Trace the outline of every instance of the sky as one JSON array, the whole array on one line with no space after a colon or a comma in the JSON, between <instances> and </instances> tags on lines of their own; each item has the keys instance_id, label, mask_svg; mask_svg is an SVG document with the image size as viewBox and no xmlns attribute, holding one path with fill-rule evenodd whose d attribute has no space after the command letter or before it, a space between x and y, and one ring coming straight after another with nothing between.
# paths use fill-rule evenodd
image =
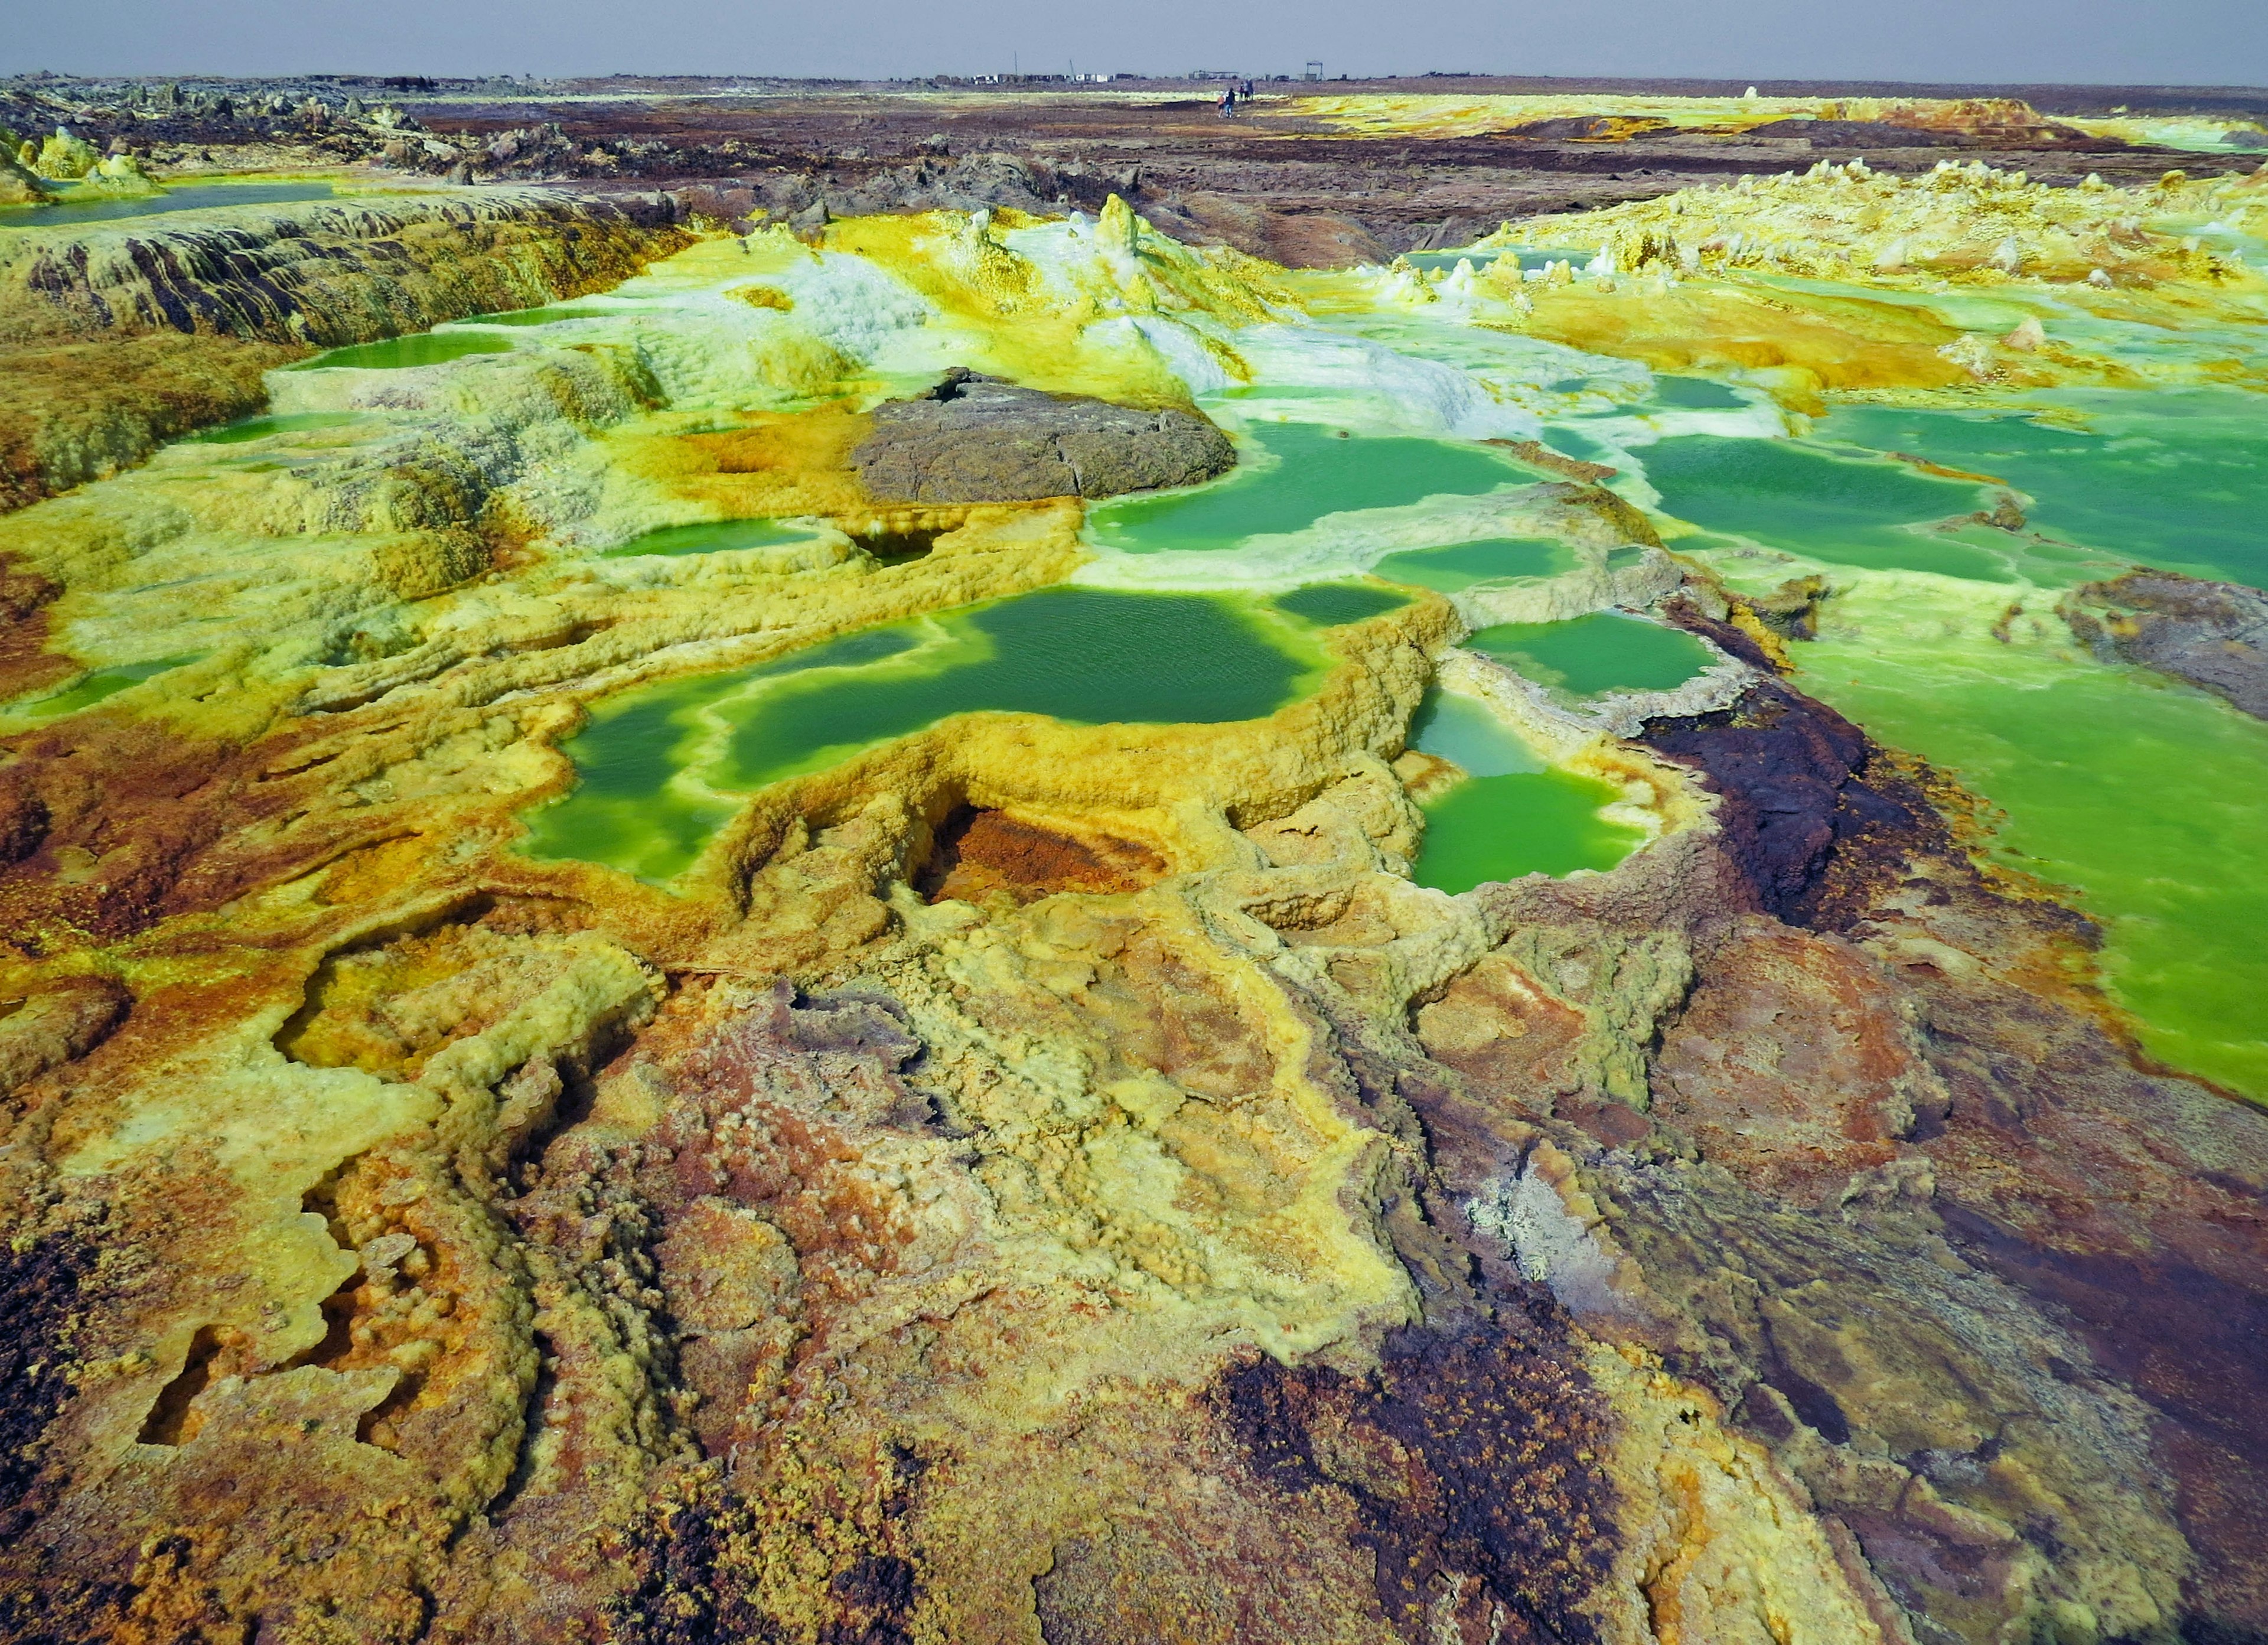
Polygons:
<instances>
[{"instance_id":1,"label":"sky","mask_svg":"<svg viewBox=\"0 0 2268 1645\"><path fill-rule=\"evenodd\" d=\"M1516 74L2152 85L2268 85L2268 0L1148 0L1108 7L1051 0L68 0L20 9L0 36L0 72L254 75L336 72L570 76L613 72L890 77L1069 70L1178 74L1199 68L1294 75L1312 58L1329 75L1416 74L1435 70Z\"/></svg>"}]
</instances>

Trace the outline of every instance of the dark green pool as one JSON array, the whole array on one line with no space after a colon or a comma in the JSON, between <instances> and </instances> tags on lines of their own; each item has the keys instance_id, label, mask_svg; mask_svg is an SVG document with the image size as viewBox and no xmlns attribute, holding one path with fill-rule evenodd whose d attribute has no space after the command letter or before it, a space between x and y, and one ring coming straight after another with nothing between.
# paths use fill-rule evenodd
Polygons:
<instances>
[{"instance_id":1,"label":"dark green pool","mask_svg":"<svg viewBox=\"0 0 2268 1645\"><path fill-rule=\"evenodd\" d=\"M1316 688L1328 664L1302 626L1287 623L1255 602L1219 595L1130 594L1058 586L1001 601L852 635L755 668L665 682L630 692L595 710L589 726L565 746L580 779L571 795L530 815L532 853L600 861L659 883L683 871L744 795L777 780L834 765L865 748L921 729L954 714L983 710L1042 713L1075 723L1211 723L1261 718Z\"/></svg>"},{"instance_id":2,"label":"dark green pool","mask_svg":"<svg viewBox=\"0 0 2268 1645\"><path fill-rule=\"evenodd\" d=\"M1692 636L1665 625L1614 613L1600 612L1563 622L1498 624L1476 631L1464 644L1510 666L1529 680L1574 697L1591 697L1618 690L1658 690L1674 688L1702 672L1716 660L1708 647Z\"/></svg>"}]
</instances>

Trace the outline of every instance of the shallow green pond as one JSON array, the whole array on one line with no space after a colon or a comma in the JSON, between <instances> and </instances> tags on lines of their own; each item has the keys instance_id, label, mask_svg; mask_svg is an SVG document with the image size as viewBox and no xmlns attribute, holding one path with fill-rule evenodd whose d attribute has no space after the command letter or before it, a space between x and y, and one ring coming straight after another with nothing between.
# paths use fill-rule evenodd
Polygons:
<instances>
[{"instance_id":1,"label":"shallow green pond","mask_svg":"<svg viewBox=\"0 0 2268 1645\"><path fill-rule=\"evenodd\" d=\"M469 331L422 333L331 350L287 368L297 371L327 369L405 369L441 364L477 355L510 352L513 346L510 340Z\"/></svg>"},{"instance_id":2,"label":"shallow green pond","mask_svg":"<svg viewBox=\"0 0 2268 1645\"><path fill-rule=\"evenodd\" d=\"M1729 387L1711 379L1658 374L1653 380L1653 404L1668 409L1705 410L1745 409L1749 402Z\"/></svg>"},{"instance_id":3,"label":"shallow green pond","mask_svg":"<svg viewBox=\"0 0 2268 1645\"><path fill-rule=\"evenodd\" d=\"M1252 440L1276 461L1262 467L1246 452L1239 472L1201 488L1136 497L1103 505L1089 513L1089 530L1096 542L1131 553L1226 550L1256 535L1297 532L1330 513L1405 505L1438 495L1482 495L1504 486L1532 483L1532 476L1483 446L1410 437L1357 437L1311 424L1267 424Z\"/></svg>"},{"instance_id":4,"label":"shallow green pond","mask_svg":"<svg viewBox=\"0 0 2268 1645\"><path fill-rule=\"evenodd\" d=\"M206 444L232 444L249 442L278 434L317 431L351 424L364 419L369 414L359 412L312 412L260 416L218 426L188 437L194 442Z\"/></svg>"},{"instance_id":5,"label":"shallow green pond","mask_svg":"<svg viewBox=\"0 0 2268 1645\"><path fill-rule=\"evenodd\" d=\"M533 853L600 861L659 883L684 870L743 795L779 779L836 764L863 749L925 727L952 715L982 710L1043 713L1076 723L1211 723L1261 718L1319 686L1328 663L1304 631L1250 601L1214 595L1169 595L1060 587L847 637L756 668L661 683L629 693L595 711L588 727L565 745L580 778L573 793L529 817Z\"/></svg>"},{"instance_id":6,"label":"shallow green pond","mask_svg":"<svg viewBox=\"0 0 2268 1645\"><path fill-rule=\"evenodd\" d=\"M2265 1099L2268 1095L2268 878L2255 870L2268 839L2268 727L2215 699L2135 670L1942 636L1922 620L1904 624L1887 614L1849 634L1793 648L1800 686L1857 719L1879 739L1944 767L2003 812L1993 854L2073 892L2073 901L2105 924L2103 966L2111 992L2141 1018L2143 1044L2158 1059Z\"/></svg>"},{"instance_id":7,"label":"shallow green pond","mask_svg":"<svg viewBox=\"0 0 2268 1645\"><path fill-rule=\"evenodd\" d=\"M1704 671L1716 660L1709 648L1693 636L1664 625L1606 611L1561 622L1498 624L1473 633L1464 645L1505 662L1529 680L1577 697L1619 690L1664 690L1679 685Z\"/></svg>"},{"instance_id":8,"label":"shallow green pond","mask_svg":"<svg viewBox=\"0 0 2268 1645\"><path fill-rule=\"evenodd\" d=\"M198 660L202 653L191 653L92 671L66 690L18 707L15 712L33 719L53 718L79 712L158 675Z\"/></svg>"},{"instance_id":9,"label":"shallow green pond","mask_svg":"<svg viewBox=\"0 0 2268 1645\"><path fill-rule=\"evenodd\" d=\"M1910 522L1933 522L1991 506L1979 485L1930 476L1896 461L1843 456L1787 440L1683 436L1646 446L1639 456L1668 513L1712 531L1738 534L1761 543L1827 562L1877 570L1908 570L1998 583L2014 580L2003 557L1984 547L1904 527Z\"/></svg>"},{"instance_id":10,"label":"shallow green pond","mask_svg":"<svg viewBox=\"0 0 2268 1645\"><path fill-rule=\"evenodd\" d=\"M1560 875L1585 868L1605 870L1618 862L1643 839L1638 831L1607 822L1598 812L1619 796L1605 783L1546 768L1541 757L1478 701L1438 690L1430 694L1411 721L1410 746L1460 765L1469 777L1425 806L1425 832L1411 870L1416 882L1454 894L1535 873Z\"/></svg>"},{"instance_id":11,"label":"shallow green pond","mask_svg":"<svg viewBox=\"0 0 2268 1645\"><path fill-rule=\"evenodd\" d=\"M129 199L109 197L95 188L81 188L70 196L45 205L0 208L0 228L26 228L77 225L182 210L234 205L291 203L333 198L335 191L328 182L304 181L276 183L227 183L180 186L168 188L162 195Z\"/></svg>"},{"instance_id":12,"label":"shallow green pond","mask_svg":"<svg viewBox=\"0 0 2268 1645\"><path fill-rule=\"evenodd\" d=\"M483 314L459 323L488 327L523 328L546 325L558 321L618 316L620 311L563 305L555 305L534 308Z\"/></svg>"},{"instance_id":13,"label":"shallow green pond","mask_svg":"<svg viewBox=\"0 0 2268 1645\"><path fill-rule=\"evenodd\" d=\"M1881 450L1904 450L1943 465L1999 477L2036 499L2029 512L2034 527L2127 560L2260 587L2268 576L2268 396L2229 388L2148 393L2079 392L2057 395L2058 402L2087 417L2088 428L2073 431L2029 417L1862 407L1840 408L1818 426L1822 438Z\"/></svg>"},{"instance_id":14,"label":"shallow green pond","mask_svg":"<svg viewBox=\"0 0 2268 1645\"><path fill-rule=\"evenodd\" d=\"M1309 586L1277 597L1273 602L1278 609L1318 627L1333 627L1359 623L1407 605L1410 598L1398 591L1359 584L1335 583Z\"/></svg>"},{"instance_id":15,"label":"shallow green pond","mask_svg":"<svg viewBox=\"0 0 2268 1645\"><path fill-rule=\"evenodd\" d=\"M774 545L806 539L812 533L766 519L699 522L650 531L627 542L604 551L602 557L676 557Z\"/></svg>"},{"instance_id":16,"label":"shallow green pond","mask_svg":"<svg viewBox=\"0 0 2268 1645\"><path fill-rule=\"evenodd\" d=\"M1564 544L1546 539L1500 537L1393 553L1381 559L1372 568L1378 577L1445 593L1455 593L1480 583L1521 578L1547 578L1573 570L1577 563L1574 552Z\"/></svg>"}]
</instances>

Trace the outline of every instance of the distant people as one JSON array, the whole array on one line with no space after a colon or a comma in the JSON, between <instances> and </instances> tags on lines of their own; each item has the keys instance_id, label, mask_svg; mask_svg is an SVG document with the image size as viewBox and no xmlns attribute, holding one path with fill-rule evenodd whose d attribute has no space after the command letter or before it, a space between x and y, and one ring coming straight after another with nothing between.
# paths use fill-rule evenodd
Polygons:
<instances>
[{"instance_id":1,"label":"distant people","mask_svg":"<svg viewBox=\"0 0 2268 1645\"><path fill-rule=\"evenodd\" d=\"M1218 106L1218 114L1219 118L1232 118L1235 113L1236 90L1233 85L1223 92Z\"/></svg>"}]
</instances>

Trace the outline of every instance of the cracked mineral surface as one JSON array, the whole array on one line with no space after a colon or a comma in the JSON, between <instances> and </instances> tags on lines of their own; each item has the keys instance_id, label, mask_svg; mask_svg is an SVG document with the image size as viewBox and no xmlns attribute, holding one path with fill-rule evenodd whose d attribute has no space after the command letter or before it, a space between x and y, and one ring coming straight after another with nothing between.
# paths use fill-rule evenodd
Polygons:
<instances>
[{"instance_id":1,"label":"cracked mineral surface","mask_svg":"<svg viewBox=\"0 0 2268 1645\"><path fill-rule=\"evenodd\" d=\"M1173 87L1042 92L680 84L69 82L9 82L0 225L0 1637L155 1645L795 1641L2238 1645L2267 1637L2268 1151L2268 723L2262 720L2268 437L2268 176L2242 165L2264 98L1787 92L1527 84L1269 88L1232 122Z\"/></svg>"}]
</instances>

